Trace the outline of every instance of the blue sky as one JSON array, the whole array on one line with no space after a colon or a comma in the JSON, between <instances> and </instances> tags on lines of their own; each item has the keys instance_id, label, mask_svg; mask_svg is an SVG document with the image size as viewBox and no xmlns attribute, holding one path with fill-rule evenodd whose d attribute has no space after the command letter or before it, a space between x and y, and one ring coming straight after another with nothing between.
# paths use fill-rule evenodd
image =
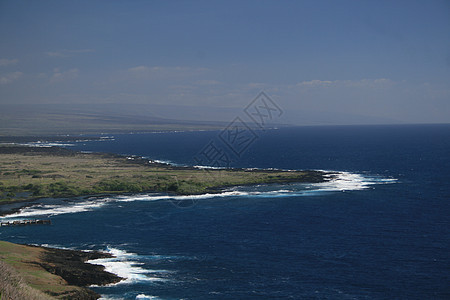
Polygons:
<instances>
[{"instance_id":1,"label":"blue sky","mask_svg":"<svg viewBox=\"0 0 450 300\"><path fill-rule=\"evenodd\" d=\"M268 93L285 112L283 122L294 124L420 123L450 123L450 1L169 1L0 1L0 104L115 104L140 105L156 111L163 106L190 108L185 110L166 110L158 112L166 117L227 121L231 114L243 109L262 90Z\"/></svg>"}]
</instances>

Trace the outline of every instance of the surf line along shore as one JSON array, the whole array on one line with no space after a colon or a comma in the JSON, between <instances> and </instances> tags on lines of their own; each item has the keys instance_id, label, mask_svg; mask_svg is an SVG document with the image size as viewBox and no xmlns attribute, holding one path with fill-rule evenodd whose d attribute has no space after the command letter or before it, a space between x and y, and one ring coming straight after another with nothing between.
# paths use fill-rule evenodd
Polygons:
<instances>
[{"instance_id":1,"label":"surf line along shore","mask_svg":"<svg viewBox=\"0 0 450 300\"><path fill-rule=\"evenodd\" d=\"M105 271L103 266L85 263L90 260L102 258L112 258L112 254L94 251L82 251L61 249L15 244L0 240L0 293L4 299L99 299L100 295L89 289L90 285L102 285L119 283L123 278ZM40 298L32 297L41 294Z\"/></svg>"},{"instance_id":2,"label":"surf line along shore","mask_svg":"<svg viewBox=\"0 0 450 300\"><path fill-rule=\"evenodd\" d=\"M295 170L291 171L270 169L239 169L235 168L221 169L202 169L194 167L184 167L155 162L140 157L128 156L105 153L84 153L58 147L36 147L14 146L0 147L0 205L30 201L41 198L79 197L96 195L140 193L149 192L167 193L175 195L194 195L208 193L218 193L227 187L262 184L313 183L317 183L332 180L333 174L329 172L312 170L302 171Z\"/></svg>"},{"instance_id":3,"label":"surf line along shore","mask_svg":"<svg viewBox=\"0 0 450 300\"><path fill-rule=\"evenodd\" d=\"M15 226L34 225L51 225L51 220L49 219L31 219L26 220L19 220L3 222L0 222L0 226Z\"/></svg>"},{"instance_id":4,"label":"surf line along shore","mask_svg":"<svg viewBox=\"0 0 450 300\"><path fill-rule=\"evenodd\" d=\"M320 171L295 171L247 169L219 169L207 170L191 167L180 167L162 163L153 162L143 158L104 153L84 153L58 147L40 147L8 146L0 148L0 210L0 214L4 215L33 204L35 200L42 198L52 198L81 197L97 195L155 192L177 195L192 195L208 193L219 193L226 187L275 183L279 184L303 182L308 183L317 183L331 180L331 173ZM45 293L59 298L82 299L95 299L100 296L85 287L92 285L101 285L118 282L122 278L104 271L104 266L95 266L85 262L92 259L112 257L107 253L75 251L23 245L18 245L0 241L0 263L12 267L19 276L24 276L24 282L37 288ZM41 280L48 277L53 278L50 285ZM37 276L29 277L31 268ZM0 280L0 290L5 290L2 286Z\"/></svg>"}]
</instances>

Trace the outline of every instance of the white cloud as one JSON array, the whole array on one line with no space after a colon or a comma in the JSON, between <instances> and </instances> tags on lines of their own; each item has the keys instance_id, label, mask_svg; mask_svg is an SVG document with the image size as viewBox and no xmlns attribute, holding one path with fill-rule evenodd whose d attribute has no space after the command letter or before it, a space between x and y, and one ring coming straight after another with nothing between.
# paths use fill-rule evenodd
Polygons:
<instances>
[{"instance_id":1,"label":"white cloud","mask_svg":"<svg viewBox=\"0 0 450 300\"><path fill-rule=\"evenodd\" d=\"M45 52L46 55L50 57L66 57L66 55L62 54L64 53L58 52Z\"/></svg>"},{"instance_id":2,"label":"white cloud","mask_svg":"<svg viewBox=\"0 0 450 300\"><path fill-rule=\"evenodd\" d=\"M96 51L93 49L76 49L72 50L64 50L70 53L91 53Z\"/></svg>"},{"instance_id":3,"label":"white cloud","mask_svg":"<svg viewBox=\"0 0 450 300\"><path fill-rule=\"evenodd\" d=\"M50 82L54 83L55 82L66 81L64 80L74 79L78 77L79 71L77 68L75 68L65 71L61 71L57 68L56 67L53 71L53 74L50 79Z\"/></svg>"},{"instance_id":4,"label":"white cloud","mask_svg":"<svg viewBox=\"0 0 450 300\"><path fill-rule=\"evenodd\" d=\"M138 66L127 69L127 73L132 75L135 79L167 79L193 77L201 75L209 70L205 68L196 68L176 66L175 67L161 66L156 66L150 67L143 65Z\"/></svg>"},{"instance_id":5,"label":"white cloud","mask_svg":"<svg viewBox=\"0 0 450 300\"><path fill-rule=\"evenodd\" d=\"M77 54L86 53L91 53L96 51L92 49L62 49L64 50L54 51L49 51L45 52L46 55L50 57L69 57Z\"/></svg>"},{"instance_id":6,"label":"white cloud","mask_svg":"<svg viewBox=\"0 0 450 300\"><path fill-rule=\"evenodd\" d=\"M13 72L4 75L0 77L0 84L8 84L16 80L24 74L21 72Z\"/></svg>"},{"instance_id":7,"label":"white cloud","mask_svg":"<svg viewBox=\"0 0 450 300\"><path fill-rule=\"evenodd\" d=\"M222 84L218 81L214 80L200 80L196 81L196 84L201 85L211 86L212 85L217 85Z\"/></svg>"},{"instance_id":8,"label":"white cloud","mask_svg":"<svg viewBox=\"0 0 450 300\"><path fill-rule=\"evenodd\" d=\"M384 78L380 78L378 79L371 79L349 80L336 80L332 81L322 80L315 80L303 81L295 85L298 87L322 88L337 87L364 87L377 88L391 86L396 83L390 79Z\"/></svg>"},{"instance_id":9,"label":"white cloud","mask_svg":"<svg viewBox=\"0 0 450 300\"><path fill-rule=\"evenodd\" d=\"M18 62L18 59L0 59L0 66L14 65L15 64Z\"/></svg>"},{"instance_id":10,"label":"white cloud","mask_svg":"<svg viewBox=\"0 0 450 300\"><path fill-rule=\"evenodd\" d=\"M311 80L309 81L303 81L297 84L297 86L313 87L322 86L328 86L334 83L333 82L333 81L315 80ZM337 82L336 80L335 82Z\"/></svg>"},{"instance_id":11,"label":"white cloud","mask_svg":"<svg viewBox=\"0 0 450 300\"><path fill-rule=\"evenodd\" d=\"M248 83L247 86L248 88L253 89L263 89L267 87L267 84L263 83L251 82L253 83Z\"/></svg>"},{"instance_id":12,"label":"white cloud","mask_svg":"<svg viewBox=\"0 0 450 300\"><path fill-rule=\"evenodd\" d=\"M132 73L136 73L147 72L151 69L150 68L146 66L136 66L138 67L129 68L128 71Z\"/></svg>"}]
</instances>

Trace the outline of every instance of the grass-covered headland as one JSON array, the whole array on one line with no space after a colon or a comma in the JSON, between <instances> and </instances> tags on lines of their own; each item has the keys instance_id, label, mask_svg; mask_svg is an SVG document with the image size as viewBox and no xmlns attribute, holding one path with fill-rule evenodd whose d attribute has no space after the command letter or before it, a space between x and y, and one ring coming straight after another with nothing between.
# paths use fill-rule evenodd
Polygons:
<instances>
[{"instance_id":1,"label":"grass-covered headland","mask_svg":"<svg viewBox=\"0 0 450 300\"><path fill-rule=\"evenodd\" d=\"M241 169L204 170L187 167L176 167L164 164L150 162L140 158L134 158L102 153L83 153L57 147L35 147L5 146L0 148L0 204L17 201L21 201L45 197L67 197L89 195L152 192L166 192L185 195L219 191L223 187L231 186L270 183L305 182L320 182L325 181L324 172L316 171L245 170Z\"/></svg>"},{"instance_id":2,"label":"grass-covered headland","mask_svg":"<svg viewBox=\"0 0 450 300\"><path fill-rule=\"evenodd\" d=\"M112 257L108 253L78 251L14 244L0 240L0 299L27 300L62 299L81 300L97 299L101 296L87 288L94 284L99 285L119 282L121 278L104 270L103 266L89 264L84 262L92 259Z\"/></svg>"},{"instance_id":3,"label":"grass-covered headland","mask_svg":"<svg viewBox=\"0 0 450 300\"><path fill-rule=\"evenodd\" d=\"M137 157L126 157L112 154L98 153L83 153L57 147L0 146L0 204L23 201L46 197L68 197L90 195L150 192L163 192L188 195L209 192L217 192L228 186L274 183L303 182L321 182L327 179L324 172L316 171L245 170L237 169L205 170L187 167L177 167L153 162ZM99 253L64 250L13 244L0 241L0 299L96 299L100 296L87 288L90 284L102 284L118 282L120 278L104 271L102 267L83 263L87 260L109 255Z\"/></svg>"}]
</instances>

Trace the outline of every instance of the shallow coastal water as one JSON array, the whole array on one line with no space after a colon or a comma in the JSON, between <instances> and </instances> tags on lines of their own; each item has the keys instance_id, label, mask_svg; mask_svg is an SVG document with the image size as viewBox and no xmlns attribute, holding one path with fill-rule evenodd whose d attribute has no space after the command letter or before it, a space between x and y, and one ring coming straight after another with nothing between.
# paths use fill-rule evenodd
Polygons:
<instances>
[{"instance_id":1,"label":"shallow coastal water","mask_svg":"<svg viewBox=\"0 0 450 300\"><path fill-rule=\"evenodd\" d=\"M174 196L163 194L150 194L96 198L77 201L60 199L24 209L6 218L24 218L48 215L52 220L52 226L9 227L0 229L0 239L20 243L31 243L79 249L97 249L114 253L118 258L95 261L128 279L114 286L93 288L107 299L259 299L263 298L318 299L417 299L421 298L442 299L450 297L449 281L450 207L449 201L450 125L424 125L420 126L385 126L289 128L259 132L257 140L239 157L234 159L233 166L248 168L313 169L341 171L340 180L319 184L294 184L231 188L220 195ZM113 140L76 142L69 148L87 151L106 151L129 155L137 155L182 165L194 165L196 155L219 132L179 132L173 133L117 135Z\"/></svg>"}]
</instances>

